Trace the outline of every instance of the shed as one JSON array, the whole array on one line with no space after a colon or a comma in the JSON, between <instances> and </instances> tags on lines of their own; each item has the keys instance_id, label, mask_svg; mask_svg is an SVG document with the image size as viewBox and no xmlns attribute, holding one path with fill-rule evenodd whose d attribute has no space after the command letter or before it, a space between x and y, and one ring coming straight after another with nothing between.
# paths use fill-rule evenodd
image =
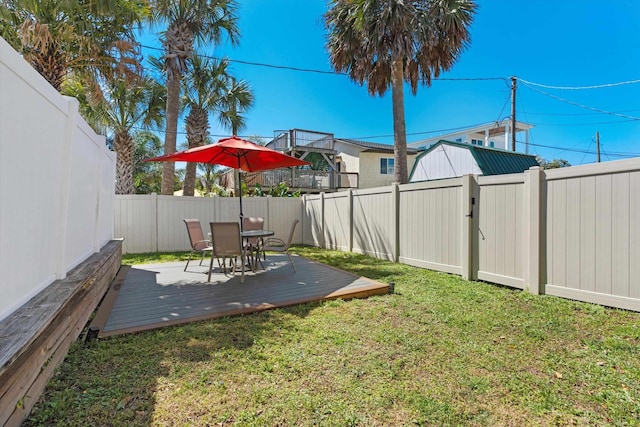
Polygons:
<instances>
[{"instance_id":1,"label":"shed","mask_svg":"<svg viewBox=\"0 0 640 427\"><path fill-rule=\"evenodd\" d=\"M483 175L495 175L517 173L521 173L534 166L539 166L535 156L527 154L480 146L463 143L441 140L417 156L408 181L413 182L458 177L468 174Z\"/></svg>"}]
</instances>

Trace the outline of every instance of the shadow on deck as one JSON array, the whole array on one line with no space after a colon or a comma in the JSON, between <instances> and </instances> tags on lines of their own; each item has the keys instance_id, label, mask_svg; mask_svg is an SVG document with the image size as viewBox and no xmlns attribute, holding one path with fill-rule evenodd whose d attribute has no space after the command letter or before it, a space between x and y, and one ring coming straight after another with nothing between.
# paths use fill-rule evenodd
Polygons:
<instances>
[{"instance_id":1,"label":"shadow on deck","mask_svg":"<svg viewBox=\"0 0 640 427\"><path fill-rule=\"evenodd\" d=\"M188 270L184 272L184 262L128 266L123 266L108 292L90 327L92 334L104 337L147 330L200 320L251 313L303 303L336 299L364 298L369 296L389 293L389 285L362 277L298 256L293 256L297 272L293 272L285 255L269 255L264 270L245 273L245 282L240 284L240 273L232 277L219 272L216 265L211 282L207 282L207 265L199 266L197 261L190 263Z\"/></svg>"}]
</instances>

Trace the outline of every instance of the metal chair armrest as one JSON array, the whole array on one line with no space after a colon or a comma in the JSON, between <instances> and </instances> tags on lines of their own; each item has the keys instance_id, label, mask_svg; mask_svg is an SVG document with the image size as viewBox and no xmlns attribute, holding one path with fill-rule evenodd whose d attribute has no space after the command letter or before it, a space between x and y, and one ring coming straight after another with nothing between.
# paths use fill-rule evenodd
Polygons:
<instances>
[{"instance_id":1,"label":"metal chair armrest","mask_svg":"<svg viewBox=\"0 0 640 427\"><path fill-rule=\"evenodd\" d=\"M273 238L273 237L265 240L262 246L276 246L283 247L287 246L285 241L279 238Z\"/></svg>"}]
</instances>

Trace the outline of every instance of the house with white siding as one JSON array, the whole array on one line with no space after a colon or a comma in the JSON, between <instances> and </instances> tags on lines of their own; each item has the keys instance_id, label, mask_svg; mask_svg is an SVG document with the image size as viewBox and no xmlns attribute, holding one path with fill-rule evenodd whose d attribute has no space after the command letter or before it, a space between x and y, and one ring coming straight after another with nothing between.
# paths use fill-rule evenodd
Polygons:
<instances>
[{"instance_id":1,"label":"house with white siding","mask_svg":"<svg viewBox=\"0 0 640 427\"><path fill-rule=\"evenodd\" d=\"M506 150L511 150L511 122L509 118L504 120L487 123L480 125L462 129L449 133L417 141L412 143L408 143L407 146L418 150L426 150L434 144L441 140L451 141L473 145ZM534 126L527 123L516 121L516 140L519 145L518 147L523 147L523 152L529 154L529 132Z\"/></svg>"}]
</instances>

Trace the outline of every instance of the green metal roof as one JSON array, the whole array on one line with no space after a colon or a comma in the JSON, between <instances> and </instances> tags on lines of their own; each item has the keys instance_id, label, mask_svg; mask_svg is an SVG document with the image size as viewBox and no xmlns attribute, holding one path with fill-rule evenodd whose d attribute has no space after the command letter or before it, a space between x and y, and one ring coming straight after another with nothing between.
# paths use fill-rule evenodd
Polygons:
<instances>
[{"instance_id":1,"label":"green metal roof","mask_svg":"<svg viewBox=\"0 0 640 427\"><path fill-rule=\"evenodd\" d=\"M540 166L535 156L527 154L480 146L459 142L440 140L418 156L414 165L414 170L420 159L438 146L443 144L455 146L467 149L471 152L479 167L484 175L496 175L518 173L522 173L531 167ZM414 174L412 169L411 174Z\"/></svg>"}]
</instances>

